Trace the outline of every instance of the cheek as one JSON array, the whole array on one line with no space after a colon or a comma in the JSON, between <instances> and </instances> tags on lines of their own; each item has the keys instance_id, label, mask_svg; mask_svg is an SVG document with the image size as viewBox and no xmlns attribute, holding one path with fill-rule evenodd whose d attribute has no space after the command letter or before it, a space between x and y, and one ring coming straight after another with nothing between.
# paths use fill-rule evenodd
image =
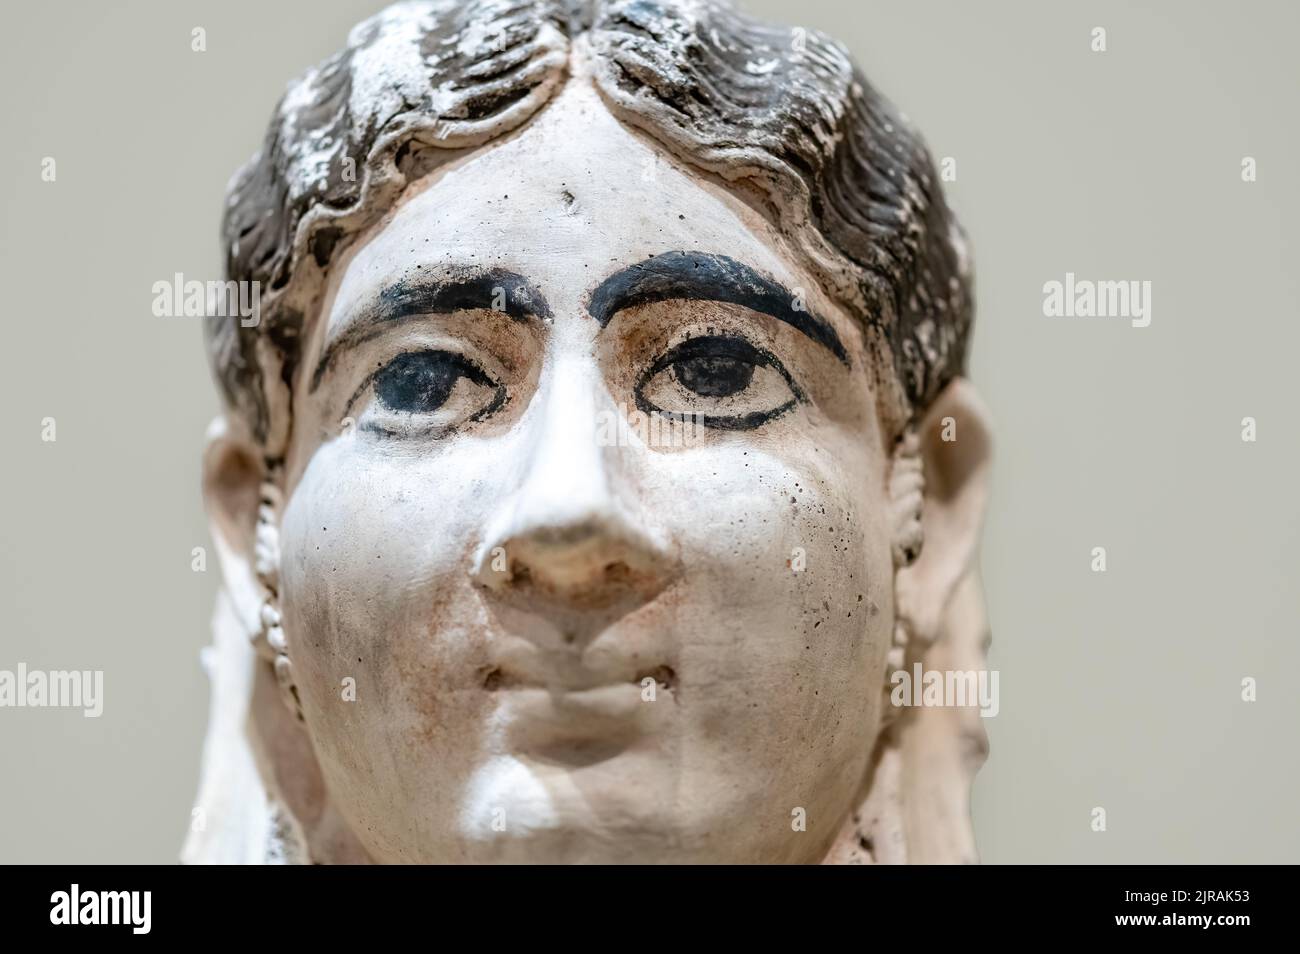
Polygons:
<instances>
[{"instance_id":1,"label":"cheek","mask_svg":"<svg viewBox=\"0 0 1300 954\"><path fill-rule=\"evenodd\" d=\"M782 447L716 448L690 455L663 456L653 463L659 482L648 490L660 513L675 513L674 528L688 574L670 626L678 635L682 708L690 714L692 745L702 779L735 773L763 783L788 798L833 791L842 778L855 785L872 747L893 620L893 572L878 463L847 447L840 458L792 440ZM696 488L683 505L682 487Z\"/></svg>"},{"instance_id":2,"label":"cheek","mask_svg":"<svg viewBox=\"0 0 1300 954\"><path fill-rule=\"evenodd\" d=\"M478 489L474 461L437 458L418 462L384 455L356 439L319 449L286 505L281 531L282 605L294 672L308 725L330 787L348 815L378 831L397 818L440 831L447 820L421 814L454 803L454 788L478 759L479 728L487 722L489 695L480 691L479 668L486 666L487 623L468 583L469 547L490 494ZM355 679L355 702L345 699L344 679ZM457 480L438 479L446 467L456 467ZM401 804L402 792L412 798L412 804Z\"/></svg>"}]
</instances>

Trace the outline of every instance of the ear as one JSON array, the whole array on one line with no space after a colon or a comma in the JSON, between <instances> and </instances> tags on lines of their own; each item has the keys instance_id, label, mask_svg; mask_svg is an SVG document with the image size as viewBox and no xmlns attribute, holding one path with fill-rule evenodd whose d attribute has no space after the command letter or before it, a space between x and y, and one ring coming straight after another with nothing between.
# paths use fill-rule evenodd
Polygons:
<instances>
[{"instance_id":1,"label":"ear","mask_svg":"<svg viewBox=\"0 0 1300 954\"><path fill-rule=\"evenodd\" d=\"M987 499L991 444L990 416L969 381L959 378L952 380L929 407L910 438L900 443L891 484L898 516L895 552L899 565L895 580L896 612L917 650L939 638L943 618L961 582L972 568Z\"/></svg>"},{"instance_id":2,"label":"ear","mask_svg":"<svg viewBox=\"0 0 1300 954\"><path fill-rule=\"evenodd\" d=\"M225 588L237 617L246 634L251 636L259 630L263 590L257 579L254 561L259 490L265 475L262 453L242 422L223 415L213 421L208 430L202 461L202 490L211 533L219 556Z\"/></svg>"}]
</instances>

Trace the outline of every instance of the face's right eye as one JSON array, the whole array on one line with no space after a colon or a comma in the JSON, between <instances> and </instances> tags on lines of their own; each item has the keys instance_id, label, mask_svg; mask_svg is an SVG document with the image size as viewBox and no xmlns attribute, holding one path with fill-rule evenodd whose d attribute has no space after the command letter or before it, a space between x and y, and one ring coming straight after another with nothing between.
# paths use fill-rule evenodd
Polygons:
<instances>
[{"instance_id":1,"label":"face's right eye","mask_svg":"<svg viewBox=\"0 0 1300 954\"><path fill-rule=\"evenodd\" d=\"M400 436L405 433L447 432L462 424L485 417L500 406L505 396L505 388L497 384L480 368L462 355L449 351L425 350L400 354L377 371L370 380L374 398L357 423L364 429L390 436Z\"/></svg>"},{"instance_id":2,"label":"face's right eye","mask_svg":"<svg viewBox=\"0 0 1300 954\"><path fill-rule=\"evenodd\" d=\"M432 413L444 405L457 381L465 372L456 357L447 352L425 351L398 355L375 375L373 384L376 395L388 410L412 413ZM488 384L485 377L480 383Z\"/></svg>"}]
</instances>

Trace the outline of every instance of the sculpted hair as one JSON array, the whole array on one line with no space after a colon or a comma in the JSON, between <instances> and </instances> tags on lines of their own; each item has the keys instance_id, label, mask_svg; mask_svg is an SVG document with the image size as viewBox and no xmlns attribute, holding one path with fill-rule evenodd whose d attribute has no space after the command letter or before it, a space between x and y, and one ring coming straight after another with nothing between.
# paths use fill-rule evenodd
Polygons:
<instances>
[{"instance_id":1,"label":"sculpted hair","mask_svg":"<svg viewBox=\"0 0 1300 954\"><path fill-rule=\"evenodd\" d=\"M677 157L743 191L779 223L825 288L862 322L896 432L963 369L972 315L971 275L962 234L947 208L927 149L905 119L864 80L841 45L814 31L763 24L716 0L436 0L396 4L354 28L344 49L291 84L275 110L264 145L228 186L222 230L228 280L261 282L262 309L255 327L219 317L205 321L211 360L228 404L274 457L289 436L291 392L306 320L319 309L326 268L351 238L385 214L409 182L529 121L566 80L572 44L586 37L600 94L618 118L650 135Z\"/></svg>"}]
</instances>

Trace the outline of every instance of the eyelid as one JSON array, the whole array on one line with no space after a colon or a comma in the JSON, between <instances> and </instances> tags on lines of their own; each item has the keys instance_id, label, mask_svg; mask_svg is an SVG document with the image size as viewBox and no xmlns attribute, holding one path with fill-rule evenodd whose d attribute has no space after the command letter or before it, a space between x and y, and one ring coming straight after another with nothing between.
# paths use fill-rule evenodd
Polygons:
<instances>
[{"instance_id":1,"label":"eyelid","mask_svg":"<svg viewBox=\"0 0 1300 954\"><path fill-rule=\"evenodd\" d=\"M470 317L486 312L506 318L511 327L531 336L536 334L534 323L512 320L509 315L486 306L444 311L413 312L400 317L378 320L350 317L345 324L350 325L336 335L333 341L325 346L325 357L318 361L308 392L313 393L331 377L353 356L377 340L381 341L391 336L409 337L415 341L422 341L427 333L430 349L464 353L463 346L467 342L490 358L485 369L491 374L514 374L516 369L512 361L479 343L474 332L491 330L487 325L481 326Z\"/></svg>"},{"instance_id":2,"label":"eyelid","mask_svg":"<svg viewBox=\"0 0 1300 954\"><path fill-rule=\"evenodd\" d=\"M710 334L691 337L675 345L662 355L652 364L649 373L653 375L679 361L704 356L723 356L770 366L776 362L775 356L761 351L743 336ZM711 351L709 345L714 346Z\"/></svg>"},{"instance_id":3,"label":"eyelid","mask_svg":"<svg viewBox=\"0 0 1300 954\"><path fill-rule=\"evenodd\" d=\"M832 350L822 347L815 338L808 337L789 324L742 303L696 298L685 302L693 307L685 320L680 319L682 301L671 299L649 301L625 306L610 316L610 323L627 320L635 325L657 326L666 329L659 341L677 342L669 346L668 351L697 337L733 337L745 340L778 363L770 366L781 372L793 387L794 379L786 373L787 364L778 354L794 361L789 367L804 367L811 362L834 364L850 371L852 365ZM645 308L644 317L637 315Z\"/></svg>"},{"instance_id":4,"label":"eyelid","mask_svg":"<svg viewBox=\"0 0 1300 954\"><path fill-rule=\"evenodd\" d=\"M725 356L751 361L757 366L769 367L778 372L790 388L796 400L803 403L807 400L805 393L777 356L767 349L753 342L743 334L730 332L696 335L686 339L671 347L652 363L637 379L633 389L638 391L658 374L678 361L698 356ZM723 345L722 352L705 350L707 345ZM724 354L729 349L734 349L741 353Z\"/></svg>"}]
</instances>

